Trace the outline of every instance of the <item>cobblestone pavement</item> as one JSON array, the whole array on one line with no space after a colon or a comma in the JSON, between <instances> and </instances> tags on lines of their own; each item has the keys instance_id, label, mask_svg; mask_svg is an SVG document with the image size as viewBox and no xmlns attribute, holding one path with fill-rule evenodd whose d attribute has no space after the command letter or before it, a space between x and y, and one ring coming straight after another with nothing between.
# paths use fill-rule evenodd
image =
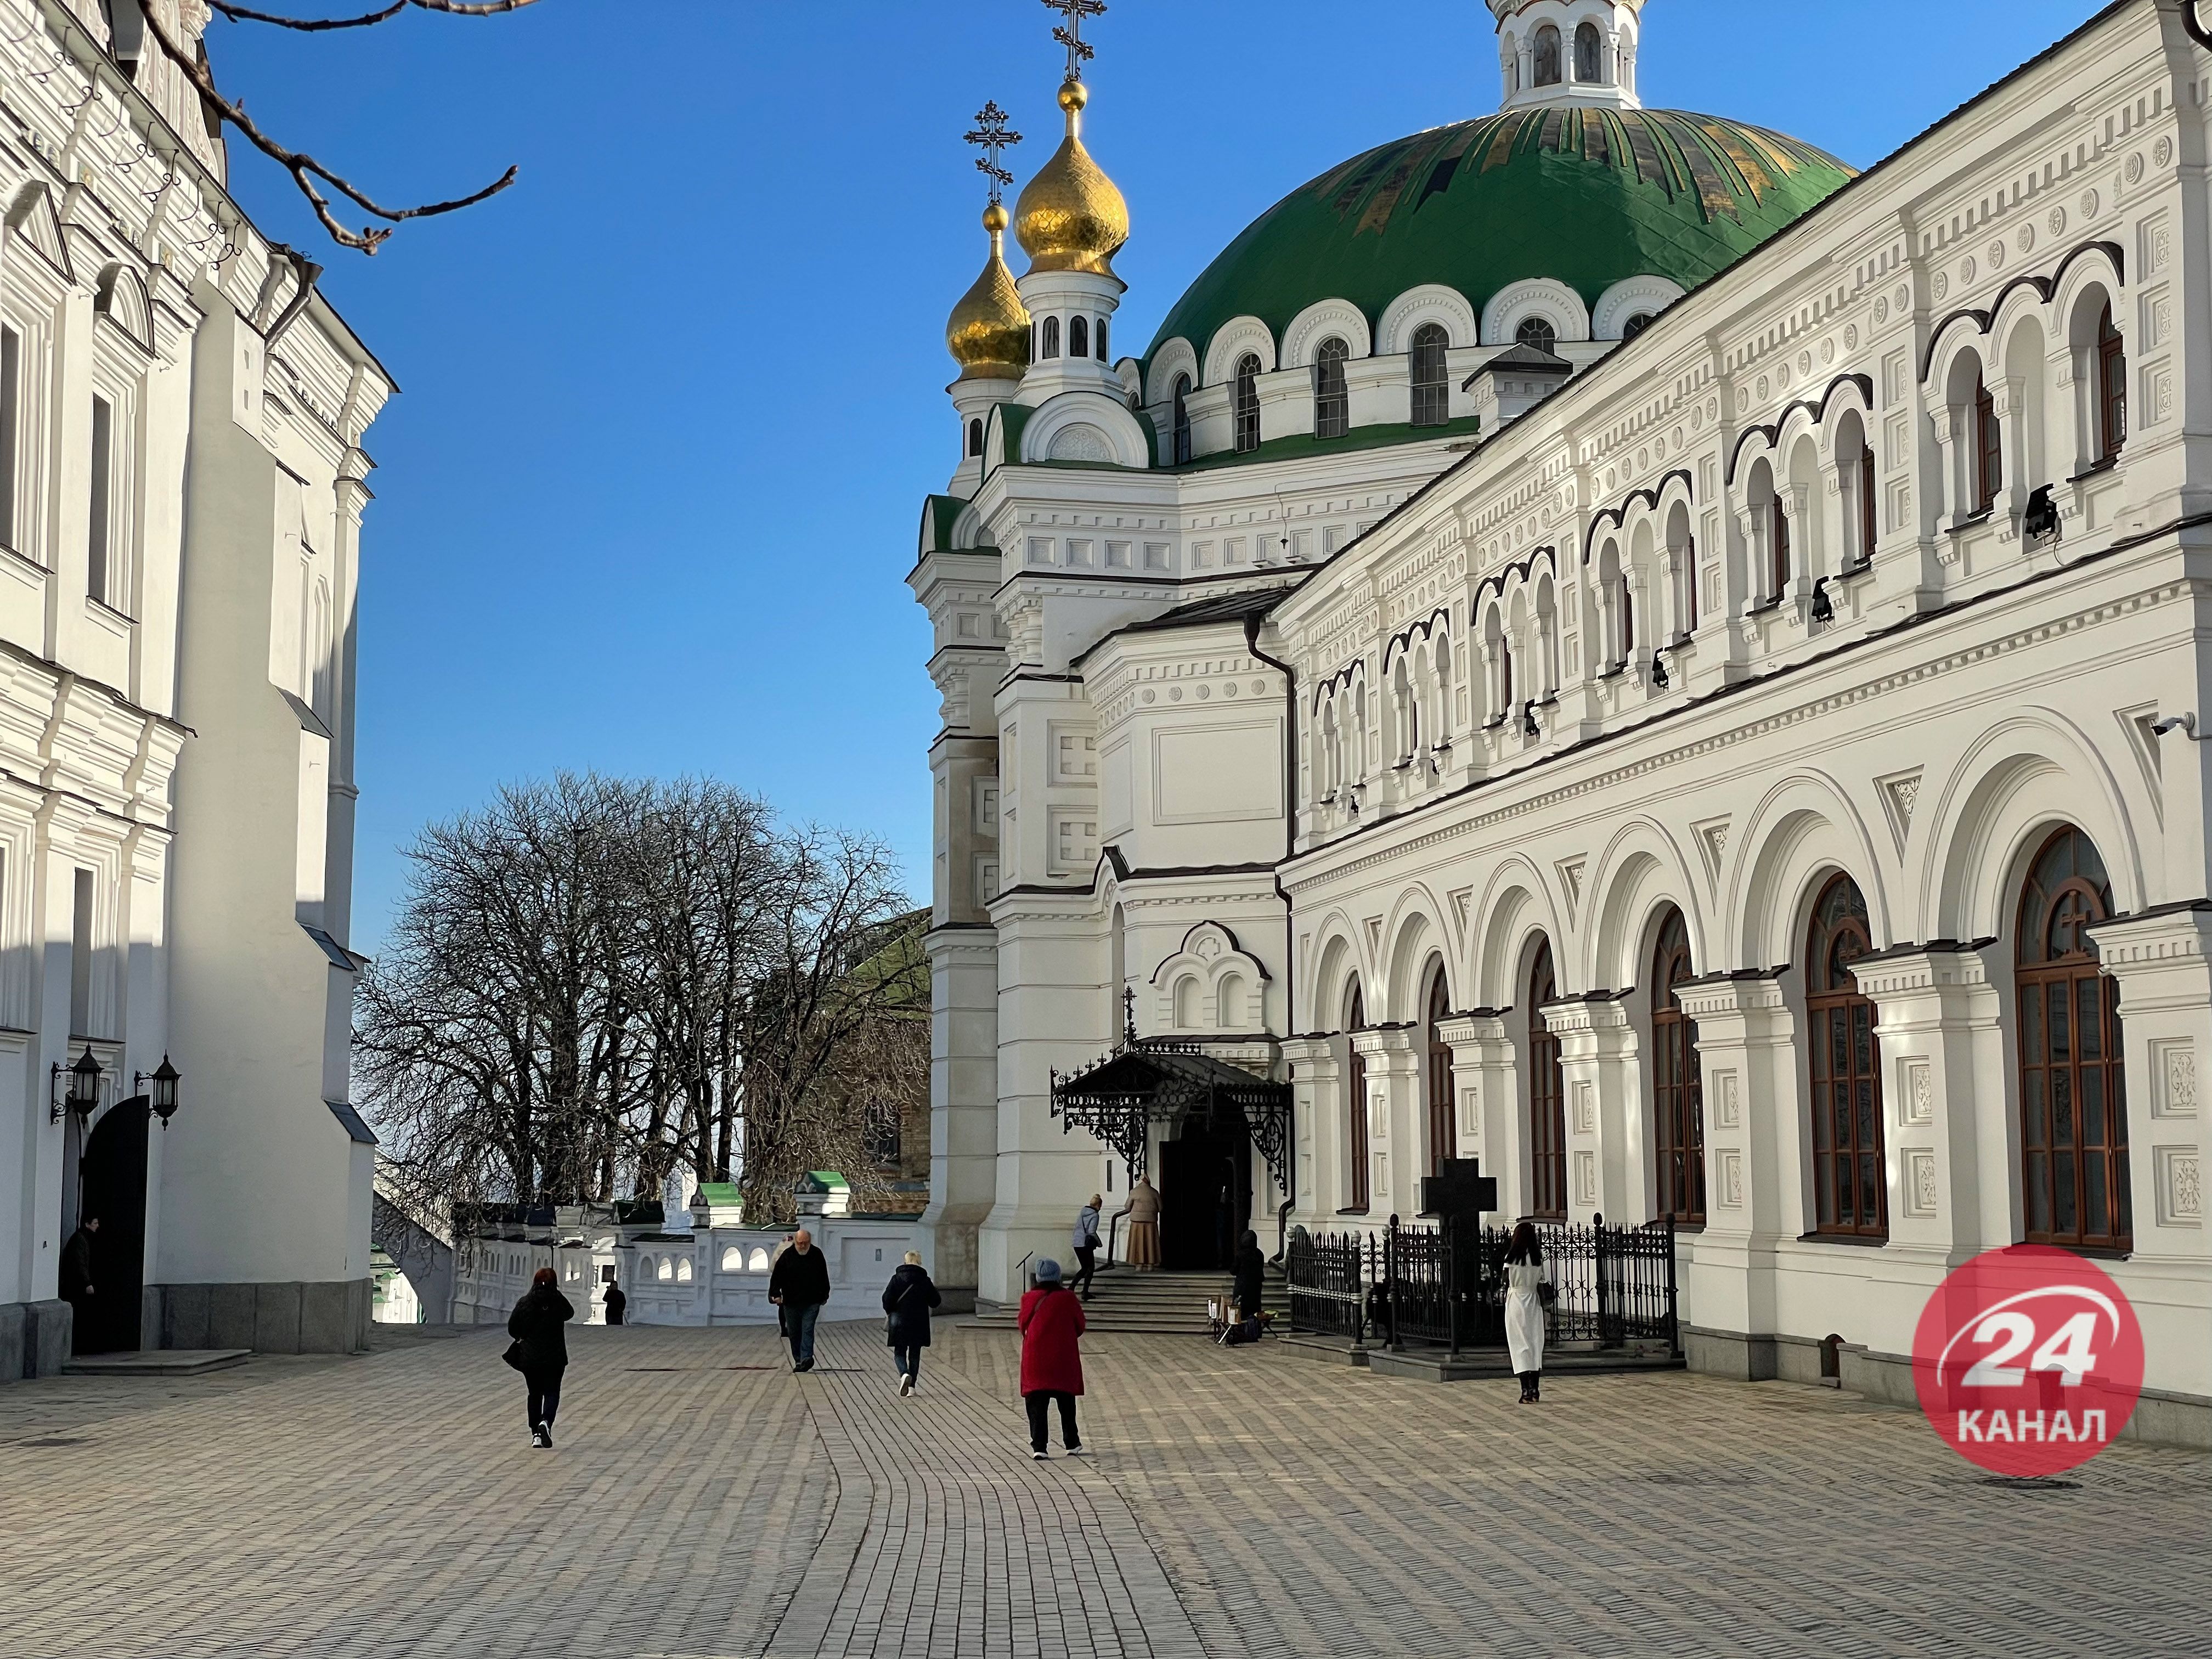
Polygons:
<instances>
[{"instance_id":1,"label":"cobblestone pavement","mask_svg":"<svg viewBox=\"0 0 2212 1659\"><path fill-rule=\"evenodd\" d=\"M1012 1389L1014 1338L941 1326L916 1399L897 1399L877 1326L823 1327L823 1368L803 1380L784 1374L769 1331L577 1330L555 1453L532 1452L496 1333L408 1344L357 1360L268 1360L198 1379L64 1379L0 1388L0 1653L7 1659L224 1659L254 1655L374 1659L972 1659L1474 1655L2197 1656L2212 1583L2212 1456L2118 1446L2054 1489L1992 1486L1951 1456L1916 1418L1824 1390L1666 1375L1554 1380L1540 1409L1517 1408L1510 1382L1449 1387L1386 1381L1273 1346L1231 1352L1181 1338L1108 1337L1087 1343L1086 1461L1030 1462Z\"/></svg>"}]
</instances>

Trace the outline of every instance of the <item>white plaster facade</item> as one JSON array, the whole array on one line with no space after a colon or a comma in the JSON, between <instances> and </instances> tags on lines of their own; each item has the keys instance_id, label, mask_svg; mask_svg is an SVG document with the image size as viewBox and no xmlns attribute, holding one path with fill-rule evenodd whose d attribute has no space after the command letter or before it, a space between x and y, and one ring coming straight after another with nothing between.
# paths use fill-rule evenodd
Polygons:
<instances>
[{"instance_id":1,"label":"white plaster facade","mask_svg":"<svg viewBox=\"0 0 2212 1659\"><path fill-rule=\"evenodd\" d=\"M113 1314L121 1345L342 1350L359 1345L369 1318L371 1135L347 1102L350 999L358 960L348 953L353 829L354 623L368 427L394 388L371 355L225 193L222 153L187 85L159 54L112 56L99 0L0 0L0 321L6 328L0 444L0 1371L52 1369L68 1351L56 1287L58 1252L78 1220L81 1153L125 1133L113 1109L167 1054L181 1073L180 1109L166 1129L149 1124L143 1215L102 1218L143 1224L142 1285L111 1283L136 1305ZM98 1113L51 1121L54 1074L88 1048L105 1069ZM168 26L196 34L209 14L193 1L158 0Z\"/></svg>"},{"instance_id":2,"label":"white plaster facade","mask_svg":"<svg viewBox=\"0 0 2212 1659\"><path fill-rule=\"evenodd\" d=\"M2092 843L2109 883L2090 977L2118 999L2125 1139L2103 1165L2131 1188L2131 1215L2106 1263L2143 1317L2151 1375L2139 1432L2212 1438L2212 1251L2201 1188L2208 1129L2195 1079L2212 1039L2212 766L2191 726L2212 679L2212 334L2205 179L2212 61L2168 0L2120 3L1686 296L1644 283L1656 318L1624 346L1615 305L1558 388L1481 434L1210 466L1063 465L1013 449L932 501L911 585L934 621L945 726L932 750L937 831L932 1237L939 1278L1000 1299L1115 1170L1100 1146L1051 1115L1048 1075L1095 1060L1118 1036L1125 982L1143 1035L1218 1033L1224 1054L1292 1082L1297 1115L1287 1195L1253 1162L1253 1224L1372 1225L1410 1212L1441 1133L1501 1177L1503 1212L1639 1221L1702 1197L1680 1245L1692 1363L1743 1376L1809 1374L1821 1338L1842 1337L1849 1381L1902 1398L1914 1319L1949 1266L2038 1232L2025 1127L2021 930L2029 866L2069 826ZM1863 895L1869 954L1851 981L1876 1025L1869 1224L1846 1238L1818 1202L1808 953L1814 908L1839 876ZM1690 960L1674 1005L1695 1022L1684 1153L1662 1156L1654 949L1678 914ZM1144 988L1212 927L1252 961L1236 1015ZM1150 362L1147 406L1188 374L1198 459L1229 447L1216 351L1172 340ZM1352 426L1404 416L1405 359L1376 363L1355 343ZM1268 432L1313 429L1314 380L1304 372L1260 382ZM1554 1041L1560 1145L1532 1120ZM1452 386L1492 353L1454 331ZM1549 949L1557 994L1531 1006L1538 950ZM1438 973L1450 1018L1429 1018Z\"/></svg>"}]
</instances>

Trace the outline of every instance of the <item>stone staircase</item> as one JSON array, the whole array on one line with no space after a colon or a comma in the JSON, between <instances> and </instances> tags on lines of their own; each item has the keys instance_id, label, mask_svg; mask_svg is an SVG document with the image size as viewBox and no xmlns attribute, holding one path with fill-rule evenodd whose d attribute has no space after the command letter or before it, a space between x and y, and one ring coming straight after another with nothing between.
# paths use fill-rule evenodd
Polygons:
<instances>
[{"instance_id":1,"label":"stone staircase","mask_svg":"<svg viewBox=\"0 0 2212 1659\"><path fill-rule=\"evenodd\" d=\"M1087 1331L1091 1334L1209 1334L1208 1299L1227 1301L1231 1279L1226 1273L1139 1272L1118 1264L1109 1268L1103 1264L1093 1282L1092 1300L1086 1305ZM977 1329L1015 1330L1016 1307L979 1303L976 1316L964 1323ZM1287 1297L1281 1273L1271 1264L1267 1272L1265 1302L1271 1310L1287 1310Z\"/></svg>"}]
</instances>

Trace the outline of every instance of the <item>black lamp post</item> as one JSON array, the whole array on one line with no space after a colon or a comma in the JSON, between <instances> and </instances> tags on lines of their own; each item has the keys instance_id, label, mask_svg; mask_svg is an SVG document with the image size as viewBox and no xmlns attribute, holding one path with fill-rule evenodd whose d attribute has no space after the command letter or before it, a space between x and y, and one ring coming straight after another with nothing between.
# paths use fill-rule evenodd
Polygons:
<instances>
[{"instance_id":1,"label":"black lamp post","mask_svg":"<svg viewBox=\"0 0 2212 1659\"><path fill-rule=\"evenodd\" d=\"M66 1069L58 1062L52 1062L50 1098L50 1121L60 1122L64 1109L87 1119L97 1107L99 1086L103 1070L88 1044L79 1060ZM69 1079L64 1095L61 1080L65 1070Z\"/></svg>"},{"instance_id":2,"label":"black lamp post","mask_svg":"<svg viewBox=\"0 0 2212 1659\"><path fill-rule=\"evenodd\" d=\"M159 1118L165 1132L178 1107L178 1085L180 1076L166 1053L162 1060L153 1074L140 1073L135 1075L134 1085L145 1095L149 1109Z\"/></svg>"}]
</instances>

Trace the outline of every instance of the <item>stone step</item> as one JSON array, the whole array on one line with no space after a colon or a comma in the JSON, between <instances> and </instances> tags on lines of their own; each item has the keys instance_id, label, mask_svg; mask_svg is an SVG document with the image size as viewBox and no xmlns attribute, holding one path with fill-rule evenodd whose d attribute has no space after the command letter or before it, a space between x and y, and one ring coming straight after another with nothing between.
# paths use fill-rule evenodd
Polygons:
<instances>
[{"instance_id":1,"label":"stone step","mask_svg":"<svg viewBox=\"0 0 2212 1659\"><path fill-rule=\"evenodd\" d=\"M198 1375L240 1364L251 1356L251 1349L212 1349L209 1350L155 1350L75 1356L64 1367L64 1374L80 1376L173 1376Z\"/></svg>"}]
</instances>

